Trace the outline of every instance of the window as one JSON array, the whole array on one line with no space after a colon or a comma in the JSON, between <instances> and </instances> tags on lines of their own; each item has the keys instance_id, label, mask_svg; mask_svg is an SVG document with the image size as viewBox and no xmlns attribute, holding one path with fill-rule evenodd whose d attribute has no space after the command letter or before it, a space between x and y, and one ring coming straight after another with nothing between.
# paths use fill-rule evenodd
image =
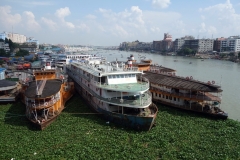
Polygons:
<instances>
[{"instance_id":1,"label":"window","mask_svg":"<svg viewBox=\"0 0 240 160\"><path fill-rule=\"evenodd\" d=\"M120 78L124 78L124 75L120 75Z\"/></svg>"},{"instance_id":2,"label":"window","mask_svg":"<svg viewBox=\"0 0 240 160\"><path fill-rule=\"evenodd\" d=\"M159 94L159 97L161 97L161 94Z\"/></svg>"},{"instance_id":3,"label":"window","mask_svg":"<svg viewBox=\"0 0 240 160\"><path fill-rule=\"evenodd\" d=\"M168 99L168 96L166 96L166 99Z\"/></svg>"},{"instance_id":4,"label":"window","mask_svg":"<svg viewBox=\"0 0 240 160\"><path fill-rule=\"evenodd\" d=\"M174 101L176 101L176 97L174 97Z\"/></svg>"},{"instance_id":5,"label":"window","mask_svg":"<svg viewBox=\"0 0 240 160\"><path fill-rule=\"evenodd\" d=\"M155 93L156 98L157 97L157 93Z\"/></svg>"}]
</instances>

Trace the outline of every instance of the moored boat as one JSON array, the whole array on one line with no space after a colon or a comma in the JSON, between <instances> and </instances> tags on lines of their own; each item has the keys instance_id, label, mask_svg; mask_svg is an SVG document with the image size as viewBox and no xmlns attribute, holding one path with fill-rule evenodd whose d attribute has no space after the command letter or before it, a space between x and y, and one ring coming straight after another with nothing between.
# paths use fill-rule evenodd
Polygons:
<instances>
[{"instance_id":1,"label":"moored boat","mask_svg":"<svg viewBox=\"0 0 240 160\"><path fill-rule=\"evenodd\" d=\"M206 83L200 81L194 80L192 76L186 78L162 73L154 73L147 71L143 76L150 81L150 90L152 94L153 100L154 101L173 107L186 110L202 113L212 116L225 119L229 116L229 115L220 108L221 102L222 91L221 86L215 85L215 81L209 81Z\"/></svg>"},{"instance_id":2,"label":"moored boat","mask_svg":"<svg viewBox=\"0 0 240 160\"><path fill-rule=\"evenodd\" d=\"M98 112L103 114L106 119L112 122L119 124L123 126L141 130L150 130L155 123L155 119L157 115L158 109L155 104L152 103L152 97L149 91L149 83L147 79L141 76L143 72L139 71L137 67L133 67L131 64L127 65L123 63L94 63L98 65L95 65L91 63L78 62L74 62L67 66L67 71L68 75L72 78L75 83L75 88L86 101L92 109Z\"/></svg>"},{"instance_id":3,"label":"moored boat","mask_svg":"<svg viewBox=\"0 0 240 160\"><path fill-rule=\"evenodd\" d=\"M55 69L51 69L51 65L48 61L44 68L46 69L32 71L35 79L36 80L27 82L23 87L22 92L23 97L22 100L26 106L26 117L34 124L41 129L43 129L48 126L51 122L55 120L62 111L67 100L70 99L74 92L74 86L73 82L68 82L66 75L60 73Z\"/></svg>"}]
</instances>

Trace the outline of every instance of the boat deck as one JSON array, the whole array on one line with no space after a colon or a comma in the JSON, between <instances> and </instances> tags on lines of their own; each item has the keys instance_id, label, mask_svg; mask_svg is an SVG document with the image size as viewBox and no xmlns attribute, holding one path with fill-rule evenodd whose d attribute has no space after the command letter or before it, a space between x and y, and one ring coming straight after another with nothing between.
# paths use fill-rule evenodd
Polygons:
<instances>
[{"instance_id":1,"label":"boat deck","mask_svg":"<svg viewBox=\"0 0 240 160\"><path fill-rule=\"evenodd\" d=\"M47 80L44 88L43 88L41 96L38 98L45 98L55 94L59 91L60 91L61 87L62 81L57 79L50 79L48 80ZM36 90L37 86L36 81L33 81L29 83L29 86L25 92L25 96L29 98L35 98L37 97Z\"/></svg>"},{"instance_id":2,"label":"boat deck","mask_svg":"<svg viewBox=\"0 0 240 160\"><path fill-rule=\"evenodd\" d=\"M192 80L177 76L173 76L165 74L157 73L145 72L145 74L143 74L143 77L147 78L150 82L152 84L156 84L165 86L173 88L186 90L208 92L222 92L222 90L220 88L220 86L215 85L202 82L194 80Z\"/></svg>"}]
</instances>

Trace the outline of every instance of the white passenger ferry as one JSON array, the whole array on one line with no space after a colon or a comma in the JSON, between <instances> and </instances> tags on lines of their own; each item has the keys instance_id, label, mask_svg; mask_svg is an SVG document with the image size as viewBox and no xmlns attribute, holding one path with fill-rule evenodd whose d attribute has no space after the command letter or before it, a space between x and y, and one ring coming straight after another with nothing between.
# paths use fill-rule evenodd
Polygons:
<instances>
[{"instance_id":1,"label":"white passenger ferry","mask_svg":"<svg viewBox=\"0 0 240 160\"><path fill-rule=\"evenodd\" d=\"M150 130L154 123L155 119L157 115L158 109L155 104L152 103L152 97L149 91L149 82L146 78L142 77L143 72L138 70L138 68L126 65L122 63L105 63L96 65L84 62L74 62L67 66L67 72L69 76L75 83L75 88L79 93L87 102L91 108L98 112L103 114L109 121L120 124L127 127L143 130Z\"/></svg>"},{"instance_id":2,"label":"white passenger ferry","mask_svg":"<svg viewBox=\"0 0 240 160\"><path fill-rule=\"evenodd\" d=\"M55 62L57 67L64 67L64 66L69 64L73 62L74 61L93 61L91 60L105 61L106 59L107 58L98 55L86 54L59 54L57 58L56 57L56 62Z\"/></svg>"}]
</instances>

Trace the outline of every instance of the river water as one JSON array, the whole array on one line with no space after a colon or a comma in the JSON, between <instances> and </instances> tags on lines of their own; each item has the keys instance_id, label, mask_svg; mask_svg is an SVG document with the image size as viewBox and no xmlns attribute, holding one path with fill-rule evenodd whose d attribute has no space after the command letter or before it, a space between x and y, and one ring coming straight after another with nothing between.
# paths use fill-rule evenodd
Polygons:
<instances>
[{"instance_id":1,"label":"river water","mask_svg":"<svg viewBox=\"0 0 240 160\"><path fill-rule=\"evenodd\" d=\"M199 80L205 82L211 81L215 81L215 84L220 85L223 91L222 94L222 99L221 108L226 112L228 112L229 118L240 121L240 108L239 104L240 94L240 83L237 81L240 80L240 64L227 61L218 60L210 59L205 59L203 62L201 59L197 59L189 57L175 56L163 56L155 53L133 52L119 51L115 50L109 51L102 50L100 51L93 51L90 53L98 53L105 57L107 57L107 61L111 61L116 60L116 58L120 61L126 61L130 54L133 54L135 58L139 63L140 57L144 56L148 59L152 59L153 63L156 63L165 67L171 68L176 70L178 76L188 77L192 76L194 79Z\"/></svg>"}]
</instances>

